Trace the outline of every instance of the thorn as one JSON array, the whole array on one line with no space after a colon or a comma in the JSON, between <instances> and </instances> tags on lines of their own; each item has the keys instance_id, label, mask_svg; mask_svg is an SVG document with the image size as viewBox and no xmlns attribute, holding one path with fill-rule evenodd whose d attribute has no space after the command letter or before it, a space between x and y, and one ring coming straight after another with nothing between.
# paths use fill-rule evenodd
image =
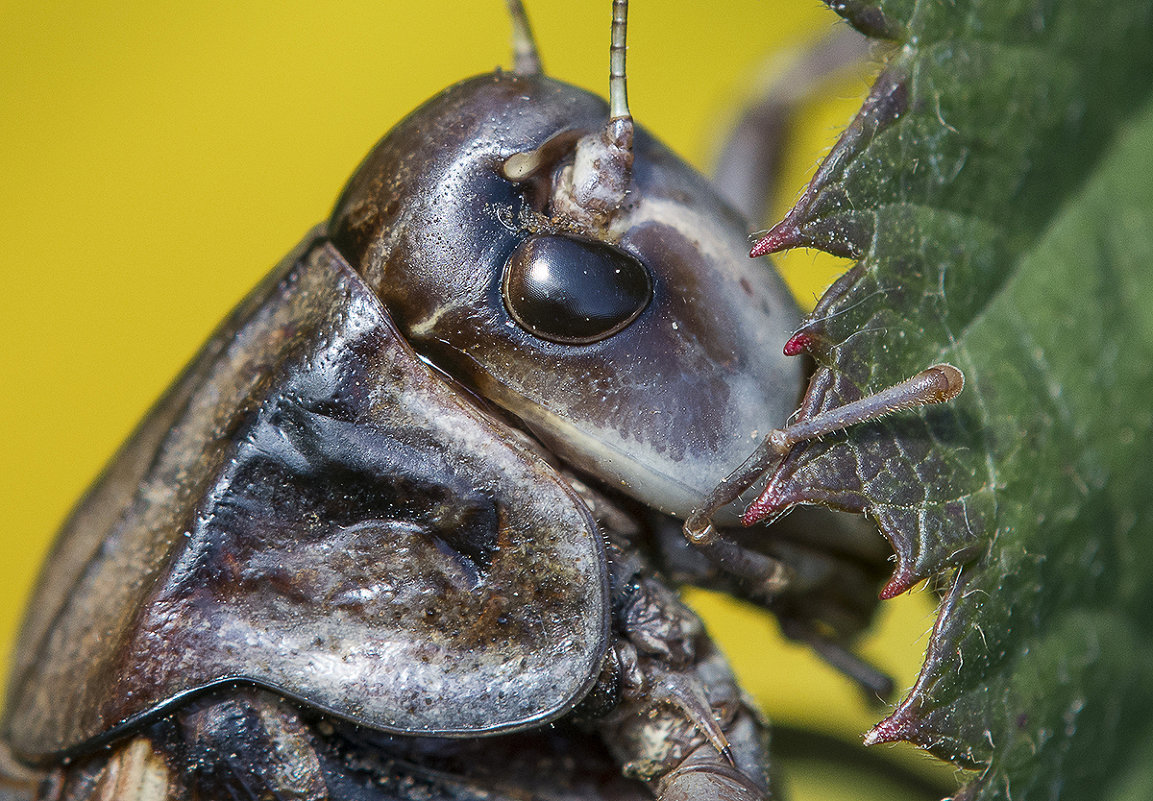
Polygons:
<instances>
[{"instance_id":1,"label":"thorn","mask_svg":"<svg viewBox=\"0 0 1153 801\"><path fill-rule=\"evenodd\" d=\"M788 506L791 502L778 496L771 483L749 506L742 515L741 521L744 526L751 526L766 519L776 516Z\"/></svg>"},{"instance_id":2,"label":"thorn","mask_svg":"<svg viewBox=\"0 0 1153 801\"><path fill-rule=\"evenodd\" d=\"M784 356L796 356L806 352L810 352L814 342L813 338L807 333L803 332L797 332L787 341L783 349Z\"/></svg>"},{"instance_id":3,"label":"thorn","mask_svg":"<svg viewBox=\"0 0 1153 801\"><path fill-rule=\"evenodd\" d=\"M818 198L815 194L812 198L803 198L782 222L770 229L754 246L750 253L751 258L797 247L816 249L838 257L860 259L872 235L872 227L867 221L843 214L834 215L826 219L807 219L813 212L811 207ZM799 225L795 220L803 220Z\"/></svg>"},{"instance_id":4,"label":"thorn","mask_svg":"<svg viewBox=\"0 0 1153 801\"><path fill-rule=\"evenodd\" d=\"M763 234L754 245L750 252L750 257L755 258L772 253L803 245L799 226L792 223L791 214Z\"/></svg>"},{"instance_id":5,"label":"thorn","mask_svg":"<svg viewBox=\"0 0 1153 801\"><path fill-rule=\"evenodd\" d=\"M864 125L868 130L869 138L898 120L907 112L909 107L908 82L903 73L887 70L879 76L862 107L860 114Z\"/></svg>"},{"instance_id":6,"label":"thorn","mask_svg":"<svg viewBox=\"0 0 1153 801\"><path fill-rule=\"evenodd\" d=\"M889 742L895 742L904 740L912 742L917 733L917 726L908 718L909 712L907 707L901 706L891 715L883 720L875 726L865 735L864 744L868 746Z\"/></svg>"},{"instance_id":7,"label":"thorn","mask_svg":"<svg viewBox=\"0 0 1153 801\"><path fill-rule=\"evenodd\" d=\"M915 584L919 582L921 577L917 576L909 566L902 561L890 579L880 591L879 596L881 600L889 600L910 590Z\"/></svg>"},{"instance_id":8,"label":"thorn","mask_svg":"<svg viewBox=\"0 0 1153 801\"><path fill-rule=\"evenodd\" d=\"M881 73L857 115L822 162L801 196L783 220L762 234L749 253L754 257L794 247L812 247L839 256L859 258L873 236L868 214L853 213L854 204L843 183L847 167L869 144L878 133L901 118L909 108L908 83L903 72L891 69Z\"/></svg>"},{"instance_id":9,"label":"thorn","mask_svg":"<svg viewBox=\"0 0 1153 801\"><path fill-rule=\"evenodd\" d=\"M860 0L823 0L829 7L844 18L856 29L870 38L897 40L904 38L906 34L903 26L884 15L876 5Z\"/></svg>"}]
</instances>

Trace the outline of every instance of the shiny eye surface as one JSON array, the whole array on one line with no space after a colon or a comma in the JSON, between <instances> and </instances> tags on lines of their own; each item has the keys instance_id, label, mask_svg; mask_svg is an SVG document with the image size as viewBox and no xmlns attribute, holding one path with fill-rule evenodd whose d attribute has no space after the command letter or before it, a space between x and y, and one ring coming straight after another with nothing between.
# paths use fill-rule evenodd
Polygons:
<instances>
[{"instance_id":1,"label":"shiny eye surface","mask_svg":"<svg viewBox=\"0 0 1153 801\"><path fill-rule=\"evenodd\" d=\"M631 254L608 244L564 235L536 235L526 239L513 252L505 266L502 289L505 306L518 324L537 337L561 344L592 344L622 330L646 308L652 296L652 282L647 268Z\"/></svg>"}]
</instances>

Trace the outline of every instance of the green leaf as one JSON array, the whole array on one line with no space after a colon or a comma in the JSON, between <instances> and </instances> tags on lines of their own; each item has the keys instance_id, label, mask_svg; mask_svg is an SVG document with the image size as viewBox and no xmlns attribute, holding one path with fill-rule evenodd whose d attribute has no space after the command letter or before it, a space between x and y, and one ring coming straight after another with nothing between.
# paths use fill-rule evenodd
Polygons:
<instances>
[{"instance_id":1,"label":"green leaf","mask_svg":"<svg viewBox=\"0 0 1153 801\"><path fill-rule=\"evenodd\" d=\"M766 234L762 251L805 245L859 258L859 264L832 287L794 340L820 364L801 409L803 418L878 390L941 360L965 371L967 388L953 404L897 416L793 449L750 514L763 517L803 502L868 512L892 543L899 559L887 596L931 576L946 594L920 679L907 699L868 735L871 742L907 739L978 773L965 798L1153 798L1153 776L1144 764L1153 716L1153 307L1153 2L985 0L853 2L833 5L865 31L902 40L863 108L787 218Z\"/></svg>"}]
</instances>

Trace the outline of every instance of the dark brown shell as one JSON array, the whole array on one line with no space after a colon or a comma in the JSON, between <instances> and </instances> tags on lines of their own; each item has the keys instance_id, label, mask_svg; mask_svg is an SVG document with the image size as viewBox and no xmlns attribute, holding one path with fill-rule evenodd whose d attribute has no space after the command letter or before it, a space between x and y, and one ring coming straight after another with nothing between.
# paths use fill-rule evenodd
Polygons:
<instances>
[{"instance_id":1,"label":"dark brown shell","mask_svg":"<svg viewBox=\"0 0 1153 801\"><path fill-rule=\"evenodd\" d=\"M459 394L415 356L371 291L330 244L309 238L237 309L132 437L68 522L40 581L20 640L2 735L23 757L40 758L92 742L207 686L235 680L257 683L355 721L398 733L461 734L503 730L542 722L565 712L584 695L598 671L607 645L609 608L603 545L589 512L552 468Z\"/></svg>"}]
</instances>

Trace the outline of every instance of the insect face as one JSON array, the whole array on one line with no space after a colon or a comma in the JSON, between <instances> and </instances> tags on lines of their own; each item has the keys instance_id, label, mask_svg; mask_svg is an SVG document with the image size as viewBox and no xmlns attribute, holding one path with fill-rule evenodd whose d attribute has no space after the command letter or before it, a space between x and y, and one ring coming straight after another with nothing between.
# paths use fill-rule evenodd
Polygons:
<instances>
[{"instance_id":1,"label":"insect face","mask_svg":"<svg viewBox=\"0 0 1153 801\"><path fill-rule=\"evenodd\" d=\"M603 100L545 77L497 74L454 86L405 120L378 145L351 181L329 224L334 243L385 303L412 346L429 360L521 419L548 447L579 468L661 510L684 516L725 473L735 467L770 426L781 423L795 404L800 384L799 365L780 354L780 348L799 318L784 285L766 264L747 259L747 224L718 199L708 183L647 134L637 131L630 189L608 226L599 227L571 219L558 196L580 139L603 128L608 113ZM506 176L505 162L529 152L539 161L531 175L515 181Z\"/></svg>"}]
</instances>

